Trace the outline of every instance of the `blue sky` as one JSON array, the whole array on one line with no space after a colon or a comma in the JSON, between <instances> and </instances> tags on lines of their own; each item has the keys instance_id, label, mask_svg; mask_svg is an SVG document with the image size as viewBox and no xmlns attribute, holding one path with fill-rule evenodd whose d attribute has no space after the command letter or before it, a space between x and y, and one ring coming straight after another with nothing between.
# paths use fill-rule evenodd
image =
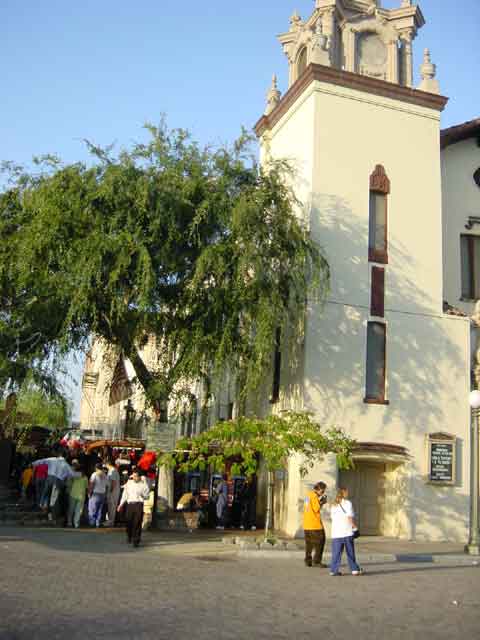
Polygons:
<instances>
[{"instance_id":1,"label":"blue sky","mask_svg":"<svg viewBox=\"0 0 480 640\"><path fill-rule=\"evenodd\" d=\"M82 139L86 138L98 144L118 143L124 145L142 136L141 127L145 121L157 122L163 112L169 124L190 129L196 139L204 143L232 141L238 134L241 126L251 127L263 112L266 92L273 72L278 74L280 90L286 90L288 63L275 36L288 29L288 20L295 7L304 19L312 12L315 0L245 0L237 3L215 0L209 2L160 0L83 0L79 3L59 0L2 0L0 7L1 74L3 91L2 118L0 122L0 158L27 164L32 156L53 151L69 162L87 157ZM437 71L442 93L451 98L441 121L444 127L480 116L480 96L479 69L480 1L448 2L444 0L423 0L420 4L427 22L415 41L415 66L417 77L423 49L429 46ZM400 6L400 0L383 0L384 7Z\"/></svg>"}]
</instances>

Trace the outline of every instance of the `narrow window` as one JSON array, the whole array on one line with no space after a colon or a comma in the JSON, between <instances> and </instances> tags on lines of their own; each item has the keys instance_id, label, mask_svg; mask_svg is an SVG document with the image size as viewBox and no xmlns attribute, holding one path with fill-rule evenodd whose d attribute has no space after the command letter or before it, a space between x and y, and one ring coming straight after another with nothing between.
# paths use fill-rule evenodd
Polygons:
<instances>
[{"instance_id":1,"label":"narrow window","mask_svg":"<svg viewBox=\"0 0 480 640\"><path fill-rule=\"evenodd\" d=\"M297 58L297 80L301 76L306 69L307 65L307 50L305 46L300 52Z\"/></svg>"},{"instance_id":2,"label":"narrow window","mask_svg":"<svg viewBox=\"0 0 480 640\"><path fill-rule=\"evenodd\" d=\"M279 402L280 388L281 364L281 328L276 328L275 344L273 378L272 389L272 393L270 401L272 404Z\"/></svg>"},{"instance_id":3,"label":"narrow window","mask_svg":"<svg viewBox=\"0 0 480 640\"><path fill-rule=\"evenodd\" d=\"M384 303L385 281L385 270L380 267L372 266L371 289L371 305L370 314L373 316L384 317Z\"/></svg>"},{"instance_id":4,"label":"narrow window","mask_svg":"<svg viewBox=\"0 0 480 640\"><path fill-rule=\"evenodd\" d=\"M376 403L386 403L385 398L386 342L386 324L377 322L369 322L367 328L366 392L365 402Z\"/></svg>"},{"instance_id":5,"label":"narrow window","mask_svg":"<svg viewBox=\"0 0 480 640\"><path fill-rule=\"evenodd\" d=\"M387 231L388 195L390 191L390 182L382 165L377 165L374 171L370 177L369 220L369 260L386 264L388 261L388 253L387 248L388 238Z\"/></svg>"},{"instance_id":6,"label":"narrow window","mask_svg":"<svg viewBox=\"0 0 480 640\"><path fill-rule=\"evenodd\" d=\"M474 300L480 299L480 237L472 235L461 235L461 297L465 299Z\"/></svg>"}]
</instances>

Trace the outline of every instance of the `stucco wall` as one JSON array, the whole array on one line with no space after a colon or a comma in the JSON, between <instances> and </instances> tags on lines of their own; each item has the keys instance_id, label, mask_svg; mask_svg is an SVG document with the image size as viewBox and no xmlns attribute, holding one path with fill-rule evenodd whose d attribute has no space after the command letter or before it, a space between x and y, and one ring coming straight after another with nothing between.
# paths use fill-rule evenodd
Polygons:
<instances>
[{"instance_id":1,"label":"stucco wall","mask_svg":"<svg viewBox=\"0 0 480 640\"><path fill-rule=\"evenodd\" d=\"M475 225L469 230L464 229L470 215L480 217L480 190L473 179L473 174L480 166L480 151L475 138L468 140L462 141L447 147L441 153L442 175L443 222L444 231L443 236L444 258L443 268L444 282L444 297L451 304L461 309L471 316L473 312L474 302L461 299L461 274L460 235L466 233L474 235L480 235L480 225Z\"/></svg>"},{"instance_id":2,"label":"stucco wall","mask_svg":"<svg viewBox=\"0 0 480 640\"><path fill-rule=\"evenodd\" d=\"M469 427L469 323L464 319L443 315L441 184L438 112L318 82L311 85L275 127L268 142L272 156L297 158L298 193L309 213L311 229L328 256L332 272L332 290L324 307L312 306L306 320L302 387L304 409L312 410L322 424L342 426L359 441L394 444L408 448L409 460L402 464L387 463L385 478L386 495L382 528L384 533L405 538L467 540L469 477L468 433ZM369 177L378 163L383 165L391 182L388 216L388 261L385 280L385 319L387 326L387 405L364 404L365 386L366 332L370 301L370 266L368 258ZM331 457L326 457L304 481L298 475L298 462L292 458L283 487L278 487L277 495L284 494L282 504L277 506L277 526L291 535L301 534L302 502L305 489L322 478L333 492L338 476ZM452 432L457 438L457 484L453 487L437 487L427 484L426 434L439 431ZM284 376L281 383L288 387L289 380Z\"/></svg>"}]
</instances>

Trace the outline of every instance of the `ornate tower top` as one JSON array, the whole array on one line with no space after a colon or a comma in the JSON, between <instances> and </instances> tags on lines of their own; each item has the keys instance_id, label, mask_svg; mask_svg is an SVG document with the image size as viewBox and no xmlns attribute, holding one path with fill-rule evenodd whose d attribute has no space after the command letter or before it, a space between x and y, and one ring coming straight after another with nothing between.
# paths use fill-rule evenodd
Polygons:
<instances>
[{"instance_id":1,"label":"ornate tower top","mask_svg":"<svg viewBox=\"0 0 480 640\"><path fill-rule=\"evenodd\" d=\"M383 9L381 0L315 0L315 8L312 15L303 22L296 10L290 19L290 27L288 32L281 34L279 38L289 62L289 86L294 83L311 62L372 77L412 88L413 77L412 42L418 31L425 23L421 10L410 0L399 0L400 6L394 9Z\"/></svg>"}]
</instances>

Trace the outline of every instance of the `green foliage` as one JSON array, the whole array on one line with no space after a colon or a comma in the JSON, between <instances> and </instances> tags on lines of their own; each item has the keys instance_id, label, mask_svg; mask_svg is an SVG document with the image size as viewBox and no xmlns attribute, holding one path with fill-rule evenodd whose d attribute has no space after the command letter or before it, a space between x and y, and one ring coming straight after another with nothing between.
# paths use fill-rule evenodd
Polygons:
<instances>
[{"instance_id":1,"label":"green foliage","mask_svg":"<svg viewBox=\"0 0 480 640\"><path fill-rule=\"evenodd\" d=\"M299 204L289 186L290 169L283 161L261 168L250 158L250 138L244 134L231 148L200 148L183 129L170 131L163 123L158 127L148 125L149 141L118 153L87 143L94 163L64 165L54 156L37 159L35 173L5 164L11 182L0 195L0 387L12 382L18 386L31 370L41 384L55 386L55 364L66 351L84 346L92 334L102 338L129 357L149 400L157 409L182 381L211 377L228 367L237 377L241 395L257 388L270 364L277 327L298 326L308 296L322 295L328 286L329 272L327 263L297 215ZM154 368L141 359L140 348L149 335L156 335L161 358Z\"/></svg>"},{"instance_id":2,"label":"green foliage","mask_svg":"<svg viewBox=\"0 0 480 640\"><path fill-rule=\"evenodd\" d=\"M281 416L272 415L264 419L245 417L218 423L209 430L190 438L183 438L177 442L177 450L160 457L159 463L186 472L210 468L220 472L224 471L227 461L232 459L236 461L231 469L232 474L252 476L257 471L260 458L269 472L284 469L288 458L294 454L301 454L300 467L301 474L305 475L319 457L327 453L336 453L340 468L350 468L352 464L352 450L356 442L338 428L330 428L323 432L319 424L312 419L310 414L302 412L285 412Z\"/></svg>"},{"instance_id":3,"label":"green foliage","mask_svg":"<svg viewBox=\"0 0 480 640\"><path fill-rule=\"evenodd\" d=\"M43 426L55 429L64 429L70 425L72 409L71 404L63 397L59 395L53 397L48 395L45 391L37 388L34 384L27 382L23 386L18 394L17 399L15 426Z\"/></svg>"}]
</instances>

